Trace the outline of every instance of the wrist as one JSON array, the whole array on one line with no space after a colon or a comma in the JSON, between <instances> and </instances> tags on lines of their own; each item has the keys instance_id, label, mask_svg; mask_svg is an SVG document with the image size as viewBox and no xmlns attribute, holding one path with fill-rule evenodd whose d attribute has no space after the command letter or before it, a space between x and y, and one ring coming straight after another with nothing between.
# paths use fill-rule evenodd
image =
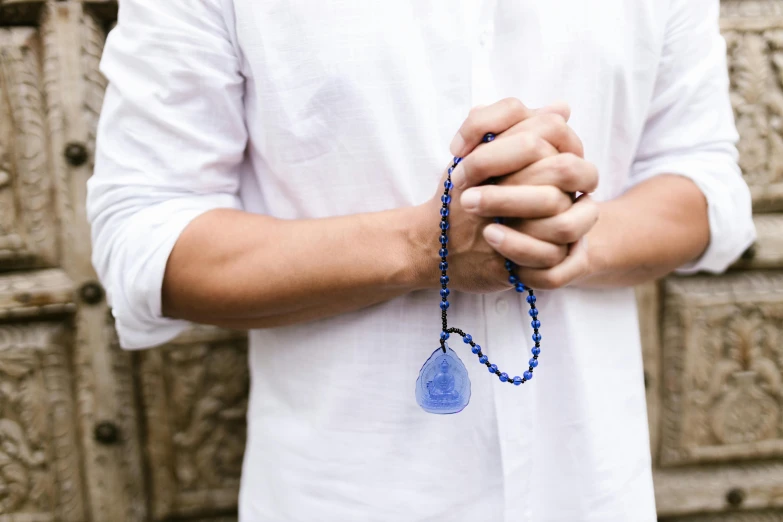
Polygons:
<instances>
[{"instance_id":1,"label":"wrist","mask_svg":"<svg viewBox=\"0 0 783 522\"><path fill-rule=\"evenodd\" d=\"M406 270L406 284L413 290L433 288L437 286L439 273L438 264L440 259L437 255L437 243L434 238L436 221L431 216L431 205L425 204L412 207L407 207L399 210L401 214L398 218L403 225L402 242L402 251L405 258Z\"/></svg>"},{"instance_id":2,"label":"wrist","mask_svg":"<svg viewBox=\"0 0 783 522\"><path fill-rule=\"evenodd\" d=\"M600 209L599 218L595 225L583 238L585 253L587 261L587 267L586 274L581 278L580 285L590 286L594 284L601 286L600 282L605 275L612 270L611 261L616 257L613 251L614 247L611 240L611 234L607 234L609 228L607 221L610 217L607 212L607 202L598 203Z\"/></svg>"}]
</instances>

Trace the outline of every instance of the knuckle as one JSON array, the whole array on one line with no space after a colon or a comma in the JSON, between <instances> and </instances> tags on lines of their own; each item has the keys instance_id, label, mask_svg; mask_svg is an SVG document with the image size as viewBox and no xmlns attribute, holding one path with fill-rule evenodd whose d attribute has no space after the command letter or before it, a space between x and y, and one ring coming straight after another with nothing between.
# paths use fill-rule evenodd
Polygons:
<instances>
[{"instance_id":1,"label":"knuckle","mask_svg":"<svg viewBox=\"0 0 783 522\"><path fill-rule=\"evenodd\" d=\"M500 203L500 196L493 186L486 186L481 189L481 196L477 210L481 214L498 210L498 207Z\"/></svg>"},{"instance_id":2,"label":"knuckle","mask_svg":"<svg viewBox=\"0 0 783 522\"><path fill-rule=\"evenodd\" d=\"M502 100L504 106L506 111L516 114L521 112L525 110L524 104L518 99L513 97L509 97Z\"/></svg>"},{"instance_id":3,"label":"knuckle","mask_svg":"<svg viewBox=\"0 0 783 522\"><path fill-rule=\"evenodd\" d=\"M557 113L546 113L542 115L543 121L547 124L553 127L562 128L564 129L566 126L566 121L563 116Z\"/></svg>"},{"instance_id":4,"label":"knuckle","mask_svg":"<svg viewBox=\"0 0 783 522\"><path fill-rule=\"evenodd\" d=\"M554 266L560 262L563 258L559 248L550 248L547 253L543 257L542 262L547 266Z\"/></svg>"},{"instance_id":5,"label":"knuckle","mask_svg":"<svg viewBox=\"0 0 783 522\"><path fill-rule=\"evenodd\" d=\"M477 150L465 160L467 163L465 170L466 174L469 179L475 179L479 177L490 168L492 158L486 154L483 154L481 150Z\"/></svg>"},{"instance_id":6,"label":"knuckle","mask_svg":"<svg viewBox=\"0 0 783 522\"><path fill-rule=\"evenodd\" d=\"M578 238L577 226L573 218L564 214L563 213L562 217L553 224L553 235L556 242L560 244L569 244L575 242Z\"/></svg>"},{"instance_id":7,"label":"knuckle","mask_svg":"<svg viewBox=\"0 0 783 522\"><path fill-rule=\"evenodd\" d=\"M555 272L550 270L542 273L540 277L540 284L542 289L553 290L562 287L564 283L561 279Z\"/></svg>"},{"instance_id":8,"label":"knuckle","mask_svg":"<svg viewBox=\"0 0 783 522\"><path fill-rule=\"evenodd\" d=\"M599 179L599 174L598 169L596 165L590 162L585 162L586 164L585 184L584 191L588 193L596 190L598 185Z\"/></svg>"},{"instance_id":9,"label":"knuckle","mask_svg":"<svg viewBox=\"0 0 783 522\"><path fill-rule=\"evenodd\" d=\"M548 156L552 147L547 141L539 137L534 137L532 145L532 151L537 157L542 158Z\"/></svg>"},{"instance_id":10,"label":"knuckle","mask_svg":"<svg viewBox=\"0 0 783 522\"><path fill-rule=\"evenodd\" d=\"M558 154L556 162L556 169L559 175L560 179L561 188L569 190L573 190L575 185L578 180L578 164L580 160L575 154L569 152Z\"/></svg>"},{"instance_id":11,"label":"knuckle","mask_svg":"<svg viewBox=\"0 0 783 522\"><path fill-rule=\"evenodd\" d=\"M568 197L556 187L552 186L544 186L543 189L542 205L549 214L554 215L561 213L563 210L563 199Z\"/></svg>"}]
</instances>

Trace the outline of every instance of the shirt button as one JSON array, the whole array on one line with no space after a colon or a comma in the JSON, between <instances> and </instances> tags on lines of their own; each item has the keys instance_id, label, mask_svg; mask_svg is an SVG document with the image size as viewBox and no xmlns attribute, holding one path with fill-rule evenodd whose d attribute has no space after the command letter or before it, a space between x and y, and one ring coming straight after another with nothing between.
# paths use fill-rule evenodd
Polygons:
<instances>
[{"instance_id":1,"label":"shirt button","mask_svg":"<svg viewBox=\"0 0 783 522\"><path fill-rule=\"evenodd\" d=\"M509 307L507 299L503 298L499 298L496 302L495 308L497 313L500 315L505 315L507 312Z\"/></svg>"},{"instance_id":2,"label":"shirt button","mask_svg":"<svg viewBox=\"0 0 783 522\"><path fill-rule=\"evenodd\" d=\"M491 31L487 30L485 30L480 33L479 38L479 45L482 47L486 47L488 44L490 40L491 35Z\"/></svg>"}]
</instances>

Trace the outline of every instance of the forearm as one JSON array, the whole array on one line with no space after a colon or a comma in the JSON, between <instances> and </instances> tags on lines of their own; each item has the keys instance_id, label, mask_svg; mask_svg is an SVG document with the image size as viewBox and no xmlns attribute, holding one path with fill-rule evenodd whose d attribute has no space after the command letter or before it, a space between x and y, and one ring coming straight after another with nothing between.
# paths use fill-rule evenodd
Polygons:
<instances>
[{"instance_id":1,"label":"forearm","mask_svg":"<svg viewBox=\"0 0 783 522\"><path fill-rule=\"evenodd\" d=\"M404 208L389 211L323 219L301 220L283 220L231 210L217 210L206 213L193 221L182 233L169 258L164 278L162 296L164 315L199 322L238 328L272 327L341 314L393 298L421 287L424 268L414 224L419 217L418 208Z\"/></svg>"},{"instance_id":2,"label":"forearm","mask_svg":"<svg viewBox=\"0 0 783 522\"><path fill-rule=\"evenodd\" d=\"M600 219L587 236L588 257L593 268L592 275L580 282L580 286L597 287L631 286L665 275L680 266L699 257L709 245L710 235L706 199L698 187L690 180L681 176L661 175L648 180L634 187L618 198L601 204Z\"/></svg>"}]
</instances>

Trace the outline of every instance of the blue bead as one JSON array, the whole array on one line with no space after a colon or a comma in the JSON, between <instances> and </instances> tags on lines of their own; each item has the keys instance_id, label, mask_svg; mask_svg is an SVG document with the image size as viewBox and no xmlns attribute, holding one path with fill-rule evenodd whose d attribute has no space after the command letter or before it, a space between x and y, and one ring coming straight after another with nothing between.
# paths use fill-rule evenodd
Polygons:
<instances>
[{"instance_id":1,"label":"blue bead","mask_svg":"<svg viewBox=\"0 0 783 522\"><path fill-rule=\"evenodd\" d=\"M453 167L449 167L448 169L448 173L449 175L452 174L453 170ZM448 188L447 184L446 187ZM447 181L448 183L448 180ZM445 186L445 183L444 184Z\"/></svg>"},{"instance_id":2,"label":"blue bead","mask_svg":"<svg viewBox=\"0 0 783 522\"><path fill-rule=\"evenodd\" d=\"M486 364L488 361L488 357L485 355L481 355L483 356L479 357L479 362L482 364Z\"/></svg>"},{"instance_id":3,"label":"blue bead","mask_svg":"<svg viewBox=\"0 0 783 522\"><path fill-rule=\"evenodd\" d=\"M529 371L527 371L523 373L524 378L529 381L530 380L533 378L533 373Z\"/></svg>"},{"instance_id":4,"label":"blue bead","mask_svg":"<svg viewBox=\"0 0 783 522\"><path fill-rule=\"evenodd\" d=\"M471 341L472 343L472 337L470 334L466 334L463 338L464 343L469 344Z\"/></svg>"},{"instance_id":5,"label":"blue bead","mask_svg":"<svg viewBox=\"0 0 783 522\"><path fill-rule=\"evenodd\" d=\"M487 133L483 138L483 142L486 143L493 141L495 139L495 135L492 133Z\"/></svg>"},{"instance_id":6,"label":"blue bead","mask_svg":"<svg viewBox=\"0 0 783 522\"><path fill-rule=\"evenodd\" d=\"M444 221L441 221L440 227L442 231L448 230L450 226L448 221Z\"/></svg>"},{"instance_id":7,"label":"blue bead","mask_svg":"<svg viewBox=\"0 0 783 522\"><path fill-rule=\"evenodd\" d=\"M499 380L502 382L507 382L509 379L509 375L508 377L507 373L504 372L499 375Z\"/></svg>"},{"instance_id":8,"label":"blue bead","mask_svg":"<svg viewBox=\"0 0 783 522\"><path fill-rule=\"evenodd\" d=\"M536 333L532 335L532 338L534 342L540 342L542 338L541 334L540 333Z\"/></svg>"},{"instance_id":9,"label":"blue bead","mask_svg":"<svg viewBox=\"0 0 783 522\"><path fill-rule=\"evenodd\" d=\"M451 200L451 196L446 194L442 195L441 199L444 204L450 204Z\"/></svg>"},{"instance_id":10,"label":"blue bead","mask_svg":"<svg viewBox=\"0 0 783 522\"><path fill-rule=\"evenodd\" d=\"M538 310L535 308L531 308L528 313L531 317L536 318L538 314Z\"/></svg>"},{"instance_id":11,"label":"blue bead","mask_svg":"<svg viewBox=\"0 0 783 522\"><path fill-rule=\"evenodd\" d=\"M528 295L526 299L527 301L527 302L531 304L536 302L536 296L534 295Z\"/></svg>"},{"instance_id":12,"label":"blue bead","mask_svg":"<svg viewBox=\"0 0 783 522\"><path fill-rule=\"evenodd\" d=\"M515 376L513 379L513 383L518 386L522 384L522 380L519 376Z\"/></svg>"},{"instance_id":13,"label":"blue bead","mask_svg":"<svg viewBox=\"0 0 783 522\"><path fill-rule=\"evenodd\" d=\"M454 157L453 162L456 166L457 165L461 162L463 158L459 157Z\"/></svg>"},{"instance_id":14,"label":"blue bead","mask_svg":"<svg viewBox=\"0 0 783 522\"><path fill-rule=\"evenodd\" d=\"M541 351L539 347L533 347L531 351L532 354L537 356L539 355Z\"/></svg>"},{"instance_id":15,"label":"blue bead","mask_svg":"<svg viewBox=\"0 0 783 522\"><path fill-rule=\"evenodd\" d=\"M531 358L529 362L529 365L535 368L536 367L538 366L538 360L533 358Z\"/></svg>"},{"instance_id":16,"label":"blue bead","mask_svg":"<svg viewBox=\"0 0 783 522\"><path fill-rule=\"evenodd\" d=\"M493 374L498 370L497 365L493 364L492 364L488 367L488 371Z\"/></svg>"},{"instance_id":17,"label":"blue bead","mask_svg":"<svg viewBox=\"0 0 783 522\"><path fill-rule=\"evenodd\" d=\"M441 284L448 284L449 280L449 277L447 276L441 276L440 280Z\"/></svg>"},{"instance_id":18,"label":"blue bead","mask_svg":"<svg viewBox=\"0 0 783 522\"><path fill-rule=\"evenodd\" d=\"M516 285L517 281L518 283L518 278L514 275L513 274L509 276L508 280L511 285Z\"/></svg>"},{"instance_id":19,"label":"blue bead","mask_svg":"<svg viewBox=\"0 0 783 522\"><path fill-rule=\"evenodd\" d=\"M444 187L445 189L450 191L453 187L453 184L451 180L449 179L447 179L444 183ZM449 169L449 174L451 174L452 168Z\"/></svg>"},{"instance_id":20,"label":"blue bead","mask_svg":"<svg viewBox=\"0 0 783 522\"><path fill-rule=\"evenodd\" d=\"M532 328L537 329L539 329L541 325L540 321L538 320L532 320L531 323Z\"/></svg>"},{"instance_id":21,"label":"blue bead","mask_svg":"<svg viewBox=\"0 0 783 522\"><path fill-rule=\"evenodd\" d=\"M449 214L449 209L447 208L441 208L440 213L442 217L447 217Z\"/></svg>"},{"instance_id":22,"label":"blue bead","mask_svg":"<svg viewBox=\"0 0 783 522\"><path fill-rule=\"evenodd\" d=\"M450 295L450 290L447 288L442 288L440 291L441 298L442 297L448 297L449 293Z\"/></svg>"},{"instance_id":23,"label":"blue bead","mask_svg":"<svg viewBox=\"0 0 783 522\"><path fill-rule=\"evenodd\" d=\"M444 234L445 235L441 235L439 239L441 244L445 246L448 242L448 236Z\"/></svg>"},{"instance_id":24,"label":"blue bead","mask_svg":"<svg viewBox=\"0 0 783 522\"><path fill-rule=\"evenodd\" d=\"M442 271L444 271L448 269L448 263L443 261L439 263L439 269Z\"/></svg>"},{"instance_id":25,"label":"blue bead","mask_svg":"<svg viewBox=\"0 0 783 522\"><path fill-rule=\"evenodd\" d=\"M442 258L444 258L448 256L448 250L445 248L441 248L439 251L439 256Z\"/></svg>"},{"instance_id":26,"label":"blue bead","mask_svg":"<svg viewBox=\"0 0 783 522\"><path fill-rule=\"evenodd\" d=\"M471 349L472 353L477 354L481 351L481 346L477 344L475 344Z\"/></svg>"},{"instance_id":27,"label":"blue bead","mask_svg":"<svg viewBox=\"0 0 783 522\"><path fill-rule=\"evenodd\" d=\"M505 266L506 270L512 270L515 268L515 264L511 261L510 260L506 260L505 262Z\"/></svg>"},{"instance_id":28,"label":"blue bead","mask_svg":"<svg viewBox=\"0 0 783 522\"><path fill-rule=\"evenodd\" d=\"M447 340L450 336L451 335L447 332L443 331L440 334L441 341L442 340Z\"/></svg>"},{"instance_id":29,"label":"blue bead","mask_svg":"<svg viewBox=\"0 0 783 522\"><path fill-rule=\"evenodd\" d=\"M449 302L447 301L441 301L440 306L442 310L445 310L449 308Z\"/></svg>"},{"instance_id":30,"label":"blue bead","mask_svg":"<svg viewBox=\"0 0 783 522\"><path fill-rule=\"evenodd\" d=\"M515 290L519 293L523 293L526 291L526 287L521 283L517 283L515 287Z\"/></svg>"}]
</instances>

